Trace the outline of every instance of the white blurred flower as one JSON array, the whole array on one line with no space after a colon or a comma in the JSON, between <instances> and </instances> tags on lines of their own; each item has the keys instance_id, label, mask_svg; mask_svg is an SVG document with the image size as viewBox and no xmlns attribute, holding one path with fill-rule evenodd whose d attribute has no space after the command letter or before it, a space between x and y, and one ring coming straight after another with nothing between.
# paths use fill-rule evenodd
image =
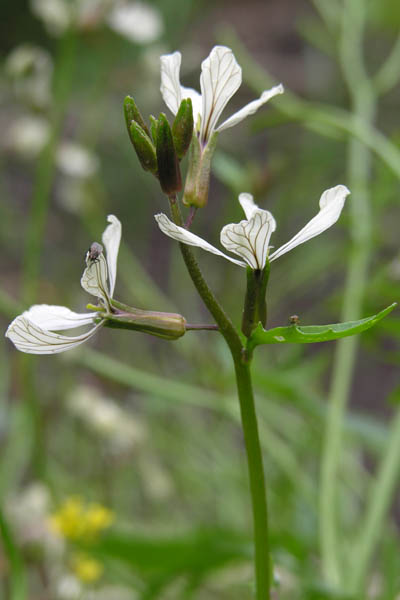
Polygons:
<instances>
[{"instance_id":1,"label":"white blurred flower","mask_svg":"<svg viewBox=\"0 0 400 600\"><path fill-rule=\"evenodd\" d=\"M65 0L30 0L31 9L34 15L40 19L44 24L47 30L50 35L59 36L71 25L71 13L68 4Z\"/></svg>"},{"instance_id":2,"label":"white blurred flower","mask_svg":"<svg viewBox=\"0 0 400 600\"><path fill-rule=\"evenodd\" d=\"M53 69L53 64L49 54L44 49L27 44L24 44L13 49L6 59L5 68L7 74L12 80L15 92L18 97L24 104L31 105L40 108L45 108L50 104L52 96L51 87L51 80Z\"/></svg>"},{"instance_id":3,"label":"white blurred flower","mask_svg":"<svg viewBox=\"0 0 400 600\"><path fill-rule=\"evenodd\" d=\"M63 541L56 535L49 525L50 503L50 495L48 489L43 485L39 483L34 483L17 494L7 498L6 503L6 512L13 526L14 532L20 544L39 544L53 556L58 556L62 554L64 547Z\"/></svg>"},{"instance_id":4,"label":"white blurred flower","mask_svg":"<svg viewBox=\"0 0 400 600\"><path fill-rule=\"evenodd\" d=\"M107 19L109 27L131 41L138 44L144 44L152 42L160 37L163 31L163 23L160 12L154 7L142 2L129 2L123 1L117 3L110 12Z\"/></svg>"},{"instance_id":5,"label":"white blurred flower","mask_svg":"<svg viewBox=\"0 0 400 600\"><path fill-rule=\"evenodd\" d=\"M142 443L146 437L146 431L142 423L136 419L134 419L119 407L116 403L101 396L97 389L87 386L80 386L73 391L68 400L68 407L73 414L80 419L96 433L108 441L114 450L121 451L125 451L129 450L136 445Z\"/></svg>"},{"instance_id":6,"label":"white blurred flower","mask_svg":"<svg viewBox=\"0 0 400 600\"><path fill-rule=\"evenodd\" d=\"M231 49L224 46L215 46L208 57L202 63L200 81L201 94L194 89L181 86L180 79L181 53L177 51L171 54L161 56L161 93L166 104L173 114L176 115L182 100L190 97L192 101L194 122L196 129L200 122L199 137L200 145L203 150L214 133L235 126L249 115L253 114L270 99L285 90L281 84L270 89L263 91L259 99L252 101L219 125L217 123L226 105L241 85L242 79L242 69L238 64Z\"/></svg>"},{"instance_id":7,"label":"white blurred flower","mask_svg":"<svg viewBox=\"0 0 400 600\"><path fill-rule=\"evenodd\" d=\"M81 600L83 591L82 586L78 579L74 575L68 574L63 574L55 584L55 591L57 600Z\"/></svg>"},{"instance_id":8,"label":"white blurred flower","mask_svg":"<svg viewBox=\"0 0 400 600\"><path fill-rule=\"evenodd\" d=\"M7 146L17 153L27 158L33 158L37 156L49 140L50 132L50 126L48 122L45 118L37 116L29 116L28 115L19 118L11 124L10 128L7 133Z\"/></svg>"},{"instance_id":9,"label":"white blurred flower","mask_svg":"<svg viewBox=\"0 0 400 600\"><path fill-rule=\"evenodd\" d=\"M320 198L320 212L288 242L269 255L269 244L270 238L276 227L275 219L270 212L259 208L254 202L251 194L243 193L239 195L239 201L247 218L239 223L226 225L221 231L220 240L222 245L229 251L239 256L244 260L237 260L225 254L198 236L185 229L174 224L163 214L157 214L155 218L162 232L179 242L198 247L222 257L242 267L249 266L255 270L264 268L268 259L270 263L299 245L320 234L333 225L339 218L349 191L343 184L325 191Z\"/></svg>"},{"instance_id":10,"label":"white blurred flower","mask_svg":"<svg viewBox=\"0 0 400 600\"><path fill-rule=\"evenodd\" d=\"M13 342L17 349L23 352L34 354L51 354L63 352L79 345L90 339L104 324L105 319L100 314L111 310L110 306L115 287L117 267L117 260L121 236L121 222L113 215L108 215L109 224L103 233L102 240L106 250L106 257L104 257L102 245L96 243L91 246L86 256L86 267L81 279L81 284L84 290L98 298L99 302L98 312L76 313L63 306L35 305L14 319L8 328L5 335ZM90 329L81 335L73 336L67 336L55 332L74 329L85 325L91 325Z\"/></svg>"},{"instance_id":11,"label":"white blurred flower","mask_svg":"<svg viewBox=\"0 0 400 600\"><path fill-rule=\"evenodd\" d=\"M74 142L63 142L60 146L57 152L57 166L68 176L79 178L86 178L94 175L99 167L99 160L94 154L82 146Z\"/></svg>"}]
</instances>

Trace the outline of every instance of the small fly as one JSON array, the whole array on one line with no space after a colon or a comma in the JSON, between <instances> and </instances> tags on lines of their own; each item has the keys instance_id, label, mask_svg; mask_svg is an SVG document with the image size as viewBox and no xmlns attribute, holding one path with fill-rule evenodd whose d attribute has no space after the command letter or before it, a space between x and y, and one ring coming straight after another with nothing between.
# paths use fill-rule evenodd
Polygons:
<instances>
[{"instance_id":1,"label":"small fly","mask_svg":"<svg viewBox=\"0 0 400 600\"><path fill-rule=\"evenodd\" d=\"M298 315L291 315L289 319L289 323L292 325L299 325L300 323L300 319Z\"/></svg>"},{"instance_id":2,"label":"small fly","mask_svg":"<svg viewBox=\"0 0 400 600\"><path fill-rule=\"evenodd\" d=\"M89 249L86 254L86 261L94 262L98 262L99 257L103 251L103 249L102 245L96 242L92 243Z\"/></svg>"}]
</instances>

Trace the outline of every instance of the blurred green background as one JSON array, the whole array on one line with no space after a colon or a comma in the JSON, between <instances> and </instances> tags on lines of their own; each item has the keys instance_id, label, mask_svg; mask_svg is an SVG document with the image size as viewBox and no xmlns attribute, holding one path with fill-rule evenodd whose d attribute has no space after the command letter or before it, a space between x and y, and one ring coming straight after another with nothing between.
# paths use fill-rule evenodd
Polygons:
<instances>
[{"instance_id":1,"label":"blurred green background","mask_svg":"<svg viewBox=\"0 0 400 600\"><path fill-rule=\"evenodd\" d=\"M227 116L278 81L287 91L239 126L222 133L214 160L209 205L196 216L194 231L217 246L221 226L242 219L237 194L245 190L254 194L256 202L273 213L279 225L272 241L276 247L287 241L316 213L321 192L342 182L353 191L336 227L273 264L268 293L269 326L286 325L291 314L299 314L302 324L320 324L372 315L398 299L400 287L399 221L400 133L399 124L400 6L397 0L219 1L166 0L147 4L109 0L16 0L1 4L0 42L3 58L0 79L1 117L0 318L4 332L10 320L33 303L61 304L82 312L88 300L79 284L88 245L101 237L109 212L118 216L124 227L115 297L135 307L181 312L191 323L210 321L184 269L177 244L160 234L152 215L168 209L155 179L142 171L126 132L121 103L127 93L134 96L144 115L168 112L160 95L159 55L179 49L183 54L182 83L199 89L200 64L215 43L230 45L243 69L243 85L229 105ZM0 492L1 512L0 597L6 600L252 599L252 533L247 474L232 369L224 342L213 332L190 333L173 343L130 332L104 330L89 344L60 356L28 357L17 352L5 338L0 347ZM276 597L285 599L374 598L385 600L400 598L400 565L398 480L400 459L399 315L395 313L358 339L337 343L259 349L253 366L267 481ZM239 326L245 285L244 273L214 256L197 252L204 274ZM324 521L332 510L337 522L339 575L331 572L324 550ZM112 523L73 529L91 518L94 502L112 511ZM68 527L54 527L54 514Z\"/></svg>"}]
</instances>

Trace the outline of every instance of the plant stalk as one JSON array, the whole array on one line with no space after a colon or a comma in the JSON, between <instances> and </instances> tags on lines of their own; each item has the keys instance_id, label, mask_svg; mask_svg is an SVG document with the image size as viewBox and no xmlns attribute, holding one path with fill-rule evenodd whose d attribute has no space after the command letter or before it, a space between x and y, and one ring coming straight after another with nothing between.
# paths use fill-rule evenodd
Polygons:
<instances>
[{"instance_id":1,"label":"plant stalk","mask_svg":"<svg viewBox=\"0 0 400 600\"><path fill-rule=\"evenodd\" d=\"M184 244L180 244L182 255L189 274L200 296L214 318L230 350L234 364L239 402L249 475L254 533L255 561L256 600L270 600L271 576L268 525L268 517L265 480L262 457L250 370L250 361L245 361L245 349L237 332L231 321L209 287L205 280L190 248ZM183 221L176 196L169 198L173 222L182 227Z\"/></svg>"}]
</instances>

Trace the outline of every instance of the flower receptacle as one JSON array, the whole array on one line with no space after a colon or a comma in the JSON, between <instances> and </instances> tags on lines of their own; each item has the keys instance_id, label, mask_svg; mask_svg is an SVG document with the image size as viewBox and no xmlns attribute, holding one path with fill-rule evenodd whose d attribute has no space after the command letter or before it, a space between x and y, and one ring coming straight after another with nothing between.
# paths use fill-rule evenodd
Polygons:
<instances>
[{"instance_id":1,"label":"flower receptacle","mask_svg":"<svg viewBox=\"0 0 400 600\"><path fill-rule=\"evenodd\" d=\"M208 203L208 196L211 166L211 160L216 147L218 137L218 133L214 132L211 138L203 150L199 141L197 135L193 135L190 147L189 160L189 166L186 181L183 199L183 203L188 206L194 206L198 208L203 207Z\"/></svg>"}]
</instances>

